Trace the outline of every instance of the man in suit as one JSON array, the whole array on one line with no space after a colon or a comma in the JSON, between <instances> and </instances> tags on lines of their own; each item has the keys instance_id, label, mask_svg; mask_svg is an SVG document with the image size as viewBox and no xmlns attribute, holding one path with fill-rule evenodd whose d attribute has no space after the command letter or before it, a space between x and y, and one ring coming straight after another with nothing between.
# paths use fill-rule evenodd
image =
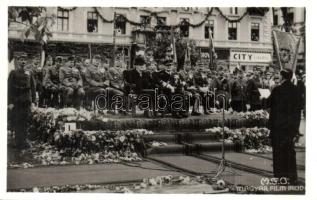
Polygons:
<instances>
[{"instance_id":1,"label":"man in suit","mask_svg":"<svg viewBox=\"0 0 317 200\"><path fill-rule=\"evenodd\" d=\"M149 105L147 107L144 103L144 108L142 105L140 109L144 110L144 116L149 117L150 113L148 112L153 109L154 94L149 93L149 90L154 90L152 83L153 83L152 78L151 80L150 72L146 71L146 65L145 61L144 56L140 55L137 55L134 60L134 64L135 68L131 70L126 70L123 72L124 86L125 95L130 98L131 101L133 97L138 99L136 101L134 98L135 103L138 102L142 101L142 97L148 97L149 101Z\"/></svg>"},{"instance_id":2,"label":"man in suit","mask_svg":"<svg viewBox=\"0 0 317 200\"><path fill-rule=\"evenodd\" d=\"M31 108L34 104L36 99L36 85L34 77L31 71L25 69L27 54L23 54L16 58L16 69L10 72L8 80L8 106L9 112L12 112L11 119L13 129L15 133L15 144L17 149L24 149L28 147L28 144L26 143L27 135L28 120L30 116L31 112Z\"/></svg>"},{"instance_id":3,"label":"man in suit","mask_svg":"<svg viewBox=\"0 0 317 200\"><path fill-rule=\"evenodd\" d=\"M297 137L300 123L301 103L301 95L298 89L291 81L293 73L290 69L283 69L280 74L281 74L281 84L277 86L273 89L271 94L268 100L268 107L270 108L269 127L270 131L270 136L272 141L273 155L273 168L274 176L278 178L284 177L289 179L289 184L296 184L297 180L296 157L296 153L294 149L294 144Z\"/></svg>"}]
</instances>

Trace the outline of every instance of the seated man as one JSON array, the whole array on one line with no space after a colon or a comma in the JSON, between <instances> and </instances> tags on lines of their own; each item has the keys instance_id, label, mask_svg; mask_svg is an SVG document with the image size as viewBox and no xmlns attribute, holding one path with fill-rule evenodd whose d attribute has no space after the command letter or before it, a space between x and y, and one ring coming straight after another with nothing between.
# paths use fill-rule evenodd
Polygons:
<instances>
[{"instance_id":1,"label":"seated man","mask_svg":"<svg viewBox=\"0 0 317 200\"><path fill-rule=\"evenodd\" d=\"M200 96L198 91L196 87L194 87L193 78L193 73L190 65L186 65L185 64L184 69L180 70L179 73L181 83L184 88L184 90L185 96L189 96L193 104L193 109L191 115L196 116L200 115L199 110L199 102ZM189 111L189 106L186 107L187 111ZM188 103L187 105L189 105Z\"/></svg>"},{"instance_id":2,"label":"seated man","mask_svg":"<svg viewBox=\"0 0 317 200\"><path fill-rule=\"evenodd\" d=\"M199 93L202 100L203 107L204 111L204 114L208 115L209 114L210 114L208 110L209 105L206 104L208 104L207 99L209 96L208 97L209 87L209 83L207 77L207 75L202 71L204 71L204 67L203 65L199 65L198 67L197 65L197 69L193 76L194 81L194 85L197 89Z\"/></svg>"},{"instance_id":3,"label":"seated man","mask_svg":"<svg viewBox=\"0 0 317 200\"><path fill-rule=\"evenodd\" d=\"M99 95L105 95L104 98L99 99L102 100L107 100L107 102L103 102L99 101L95 102L96 103L98 108L103 109L107 107L114 112L115 106L113 105L109 108L109 106L111 99L114 95L118 95L123 96L123 92L122 92L117 89L110 87L110 83L108 75L105 69L101 64L101 58L99 55L95 55L93 59L92 58L92 63L85 71L85 79L86 83L85 87L87 95L89 96L88 100L96 100L95 98ZM104 105L101 103L107 103L108 105Z\"/></svg>"},{"instance_id":4,"label":"seated man","mask_svg":"<svg viewBox=\"0 0 317 200\"><path fill-rule=\"evenodd\" d=\"M52 107L57 107L60 105L59 102L59 94L60 90L59 83L60 85L59 78L59 70L61 66L62 58L60 57L56 57L55 60L55 65L52 65L52 57L48 56L46 61L47 67L43 83L44 88L48 94L48 105Z\"/></svg>"},{"instance_id":5,"label":"seated man","mask_svg":"<svg viewBox=\"0 0 317 200\"><path fill-rule=\"evenodd\" d=\"M85 94L83 87L82 76L81 78L80 71L75 67L74 62L74 56L70 56L66 64L60 68L59 73L59 80L61 85L61 89L63 94L63 98L66 106L71 106L73 105L76 109L80 109L81 104Z\"/></svg>"},{"instance_id":6,"label":"seated man","mask_svg":"<svg viewBox=\"0 0 317 200\"><path fill-rule=\"evenodd\" d=\"M148 93L150 91L144 91L147 89L152 89L151 83L152 83L150 76L150 74L146 69L145 61L143 56L140 55L135 58L134 63L135 68L131 70L125 70L123 74L124 82L124 90L126 95L133 98L133 94L137 96L138 101L143 101L142 97L148 97L147 99L148 101L148 105L143 107L143 106L139 107L143 110L145 110L144 114L147 118L149 115L149 110L151 110L153 105L153 102L152 95ZM134 109L133 106L132 109ZM153 91L154 93L154 88Z\"/></svg>"},{"instance_id":7,"label":"seated man","mask_svg":"<svg viewBox=\"0 0 317 200\"><path fill-rule=\"evenodd\" d=\"M158 99L158 105L161 109L159 110L163 117L166 113L170 113L171 111L170 106L170 102L172 94L173 93L175 92L175 88L171 85L172 79L173 81L173 76L171 75L172 69L170 69L171 67L171 61L167 60L163 63L159 63L158 66L158 71L153 73L153 82L156 89L157 87L159 95L164 95L161 97L166 97ZM165 102L166 106L163 106ZM167 107L164 110L163 107Z\"/></svg>"}]
</instances>

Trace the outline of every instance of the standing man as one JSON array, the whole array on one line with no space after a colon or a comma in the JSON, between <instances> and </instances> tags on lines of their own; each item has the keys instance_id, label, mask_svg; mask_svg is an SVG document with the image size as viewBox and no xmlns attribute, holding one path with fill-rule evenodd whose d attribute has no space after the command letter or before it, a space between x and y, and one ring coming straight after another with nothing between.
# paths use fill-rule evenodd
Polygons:
<instances>
[{"instance_id":1,"label":"standing man","mask_svg":"<svg viewBox=\"0 0 317 200\"><path fill-rule=\"evenodd\" d=\"M70 56L67 61L66 65L62 66L59 71L59 80L61 84L61 88L63 95L63 99L65 102L66 106L72 106L72 105L77 109L79 110L83 100L85 93L83 89L83 85L82 78L80 74L80 71L75 67L74 60L74 56Z\"/></svg>"},{"instance_id":2,"label":"standing man","mask_svg":"<svg viewBox=\"0 0 317 200\"><path fill-rule=\"evenodd\" d=\"M243 71L239 70L237 72L237 77L234 81L232 85L231 92L231 99L232 97L231 105L232 109L237 112L243 112L247 110L246 103L246 94L245 96L246 87L243 75Z\"/></svg>"},{"instance_id":3,"label":"standing man","mask_svg":"<svg viewBox=\"0 0 317 200\"><path fill-rule=\"evenodd\" d=\"M261 87L261 82L260 84L259 78L257 73L253 74L250 74L250 76L248 80L247 81L246 91L247 101L250 105L250 111L253 111L262 109L262 105L260 97L261 96L259 91L258 88Z\"/></svg>"},{"instance_id":4,"label":"standing man","mask_svg":"<svg viewBox=\"0 0 317 200\"><path fill-rule=\"evenodd\" d=\"M272 92L268 100L268 105L270 109L269 126L270 131L270 136L272 141L273 155L273 170L275 178L280 178L284 177L289 179L289 184L296 184L297 180L296 157L296 153L294 149L294 144L298 133L300 121L301 105L301 98L300 93L297 87L291 83L291 80L293 73L290 69L285 69L281 71L281 84L275 87Z\"/></svg>"},{"instance_id":5,"label":"standing man","mask_svg":"<svg viewBox=\"0 0 317 200\"><path fill-rule=\"evenodd\" d=\"M15 133L15 142L16 148L20 149L24 149L28 147L26 142L27 136L27 127L28 119L31 113L31 108L34 104L36 96L35 80L31 72L24 69L26 62L26 57L28 57L24 54L16 59L16 69L10 72L8 80L8 104L9 102L8 108L12 113L12 126Z\"/></svg>"}]
</instances>

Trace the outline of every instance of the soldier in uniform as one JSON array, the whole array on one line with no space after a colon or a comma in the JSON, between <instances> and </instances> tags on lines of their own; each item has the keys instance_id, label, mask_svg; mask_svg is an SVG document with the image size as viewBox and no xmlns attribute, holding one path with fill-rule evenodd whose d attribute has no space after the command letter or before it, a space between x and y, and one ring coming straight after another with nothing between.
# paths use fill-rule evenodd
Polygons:
<instances>
[{"instance_id":1,"label":"soldier in uniform","mask_svg":"<svg viewBox=\"0 0 317 200\"><path fill-rule=\"evenodd\" d=\"M174 87L170 84L173 77L167 71L171 72L170 67L171 61L167 60L163 62L165 63L159 63L157 72L153 73L153 80L155 88L158 88L158 93L160 94L164 94L166 97L167 105L171 105L170 104L170 101L172 93L174 93ZM168 106L168 108L163 111L161 111L162 116L164 116L166 113L170 113L170 107ZM160 100L159 103L160 107L163 107L163 101Z\"/></svg>"},{"instance_id":2,"label":"soldier in uniform","mask_svg":"<svg viewBox=\"0 0 317 200\"><path fill-rule=\"evenodd\" d=\"M184 92L185 96L189 96L190 97L190 101L192 101L193 107L193 109L191 115L195 116L200 115L199 110L199 102L200 96L198 91L197 88L194 87L193 76L192 70L190 65L186 65L185 64L184 69L180 70L179 73L181 83L184 88ZM185 108L189 111L189 107Z\"/></svg>"},{"instance_id":3,"label":"soldier in uniform","mask_svg":"<svg viewBox=\"0 0 317 200\"><path fill-rule=\"evenodd\" d=\"M248 81L247 79L246 94L247 101L250 105L250 111L260 110L262 108L262 104L260 98L260 93L258 89L261 85L259 78L257 74L250 74L250 77Z\"/></svg>"},{"instance_id":4,"label":"soldier in uniform","mask_svg":"<svg viewBox=\"0 0 317 200\"><path fill-rule=\"evenodd\" d=\"M204 70L204 66L203 65L197 66L197 70L194 74L193 78L194 80L194 84L196 88L197 88L199 93L202 100L203 107L204 111L204 115L205 113L207 115L211 113L208 111L207 98L209 97L208 93L209 89L209 85L208 81L207 76L203 71Z\"/></svg>"},{"instance_id":5,"label":"soldier in uniform","mask_svg":"<svg viewBox=\"0 0 317 200\"><path fill-rule=\"evenodd\" d=\"M27 127L28 119L31 113L31 107L33 106L36 99L36 91L35 80L31 71L25 70L26 60L27 56L24 54L16 59L16 69L10 72L8 80L8 103L9 103L8 107L12 114L12 126L15 133L15 142L16 148L21 149L27 148L27 142L26 144L27 134Z\"/></svg>"},{"instance_id":6,"label":"soldier in uniform","mask_svg":"<svg viewBox=\"0 0 317 200\"><path fill-rule=\"evenodd\" d=\"M75 67L74 62L74 56L70 56L68 59L67 63L59 69L59 80L61 85L61 89L66 106L71 106L73 105L76 109L80 109L81 104L85 94L83 87L82 76L81 78L80 71Z\"/></svg>"},{"instance_id":7,"label":"soldier in uniform","mask_svg":"<svg viewBox=\"0 0 317 200\"><path fill-rule=\"evenodd\" d=\"M47 67L45 75L43 82L44 89L48 94L48 105L52 107L58 107L59 105L59 97L60 89L59 84L60 86L59 77L59 70L61 66L62 62L62 58L58 56L58 57L55 58L55 65L52 65L53 61L51 56L48 56L47 59L46 64L47 62Z\"/></svg>"},{"instance_id":8,"label":"soldier in uniform","mask_svg":"<svg viewBox=\"0 0 317 200\"><path fill-rule=\"evenodd\" d=\"M111 87L120 91L123 91L124 87L123 73L124 69L123 68L120 64L116 64L115 67L111 67L109 70L109 74L110 84Z\"/></svg>"},{"instance_id":9,"label":"soldier in uniform","mask_svg":"<svg viewBox=\"0 0 317 200\"><path fill-rule=\"evenodd\" d=\"M106 92L109 97L107 96L108 103L111 103L110 99L115 95L119 95L123 96L123 92L110 86L110 83L109 76L106 70L102 65L101 63L101 59L100 55L95 55L93 58L92 63L87 69L85 73L85 79L87 84L86 87L86 91L88 96L89 94L90 98L90 100L102 94L106 95ZM115 107L110 107L111 110L114 111ZM101 108L105 105L100 105Z\"/></svg>"},{"instance_id":10,"label":"soldier in uniform","mask_svg":"<svg viewBox=\"0 0 317 200\"><path fill-rule=\"evenodd\" d=\"M247 110L246 103L246 94L245 96L246 89L246 85L243 79L243 73L241 70L237 70L237 77L232 84L231 91L231 99L232 97L231 105L232 109L237 112L243 112Z\"/></svg>"}]
</instances>

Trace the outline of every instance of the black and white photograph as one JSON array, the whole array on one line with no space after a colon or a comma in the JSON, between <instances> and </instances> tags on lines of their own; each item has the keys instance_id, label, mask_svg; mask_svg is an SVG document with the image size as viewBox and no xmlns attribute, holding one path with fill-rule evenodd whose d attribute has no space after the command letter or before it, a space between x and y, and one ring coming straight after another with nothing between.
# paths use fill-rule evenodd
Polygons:
<instances>
[{"instance_id":1,"label":"black and white photograph","mask_svg":"<svg viewBox=\"0 0 317 200\"><path fill-rule=\"evenodd\" d=\"M162 7L99 6L78 6L74 2L73 6L13 5L7 6L7 36L6 41L7 55L2 72L7 81L6 109L6 139L3 143L6 150L6 193L71 193L204 194L208 196L223 194L244 195L291 195L306 196L306 179L312 178L306 171L306 6L295 6L273 7L269 4L265 7L212 7L208 4L189 7Z\"/></svg>"}]
</instances>

